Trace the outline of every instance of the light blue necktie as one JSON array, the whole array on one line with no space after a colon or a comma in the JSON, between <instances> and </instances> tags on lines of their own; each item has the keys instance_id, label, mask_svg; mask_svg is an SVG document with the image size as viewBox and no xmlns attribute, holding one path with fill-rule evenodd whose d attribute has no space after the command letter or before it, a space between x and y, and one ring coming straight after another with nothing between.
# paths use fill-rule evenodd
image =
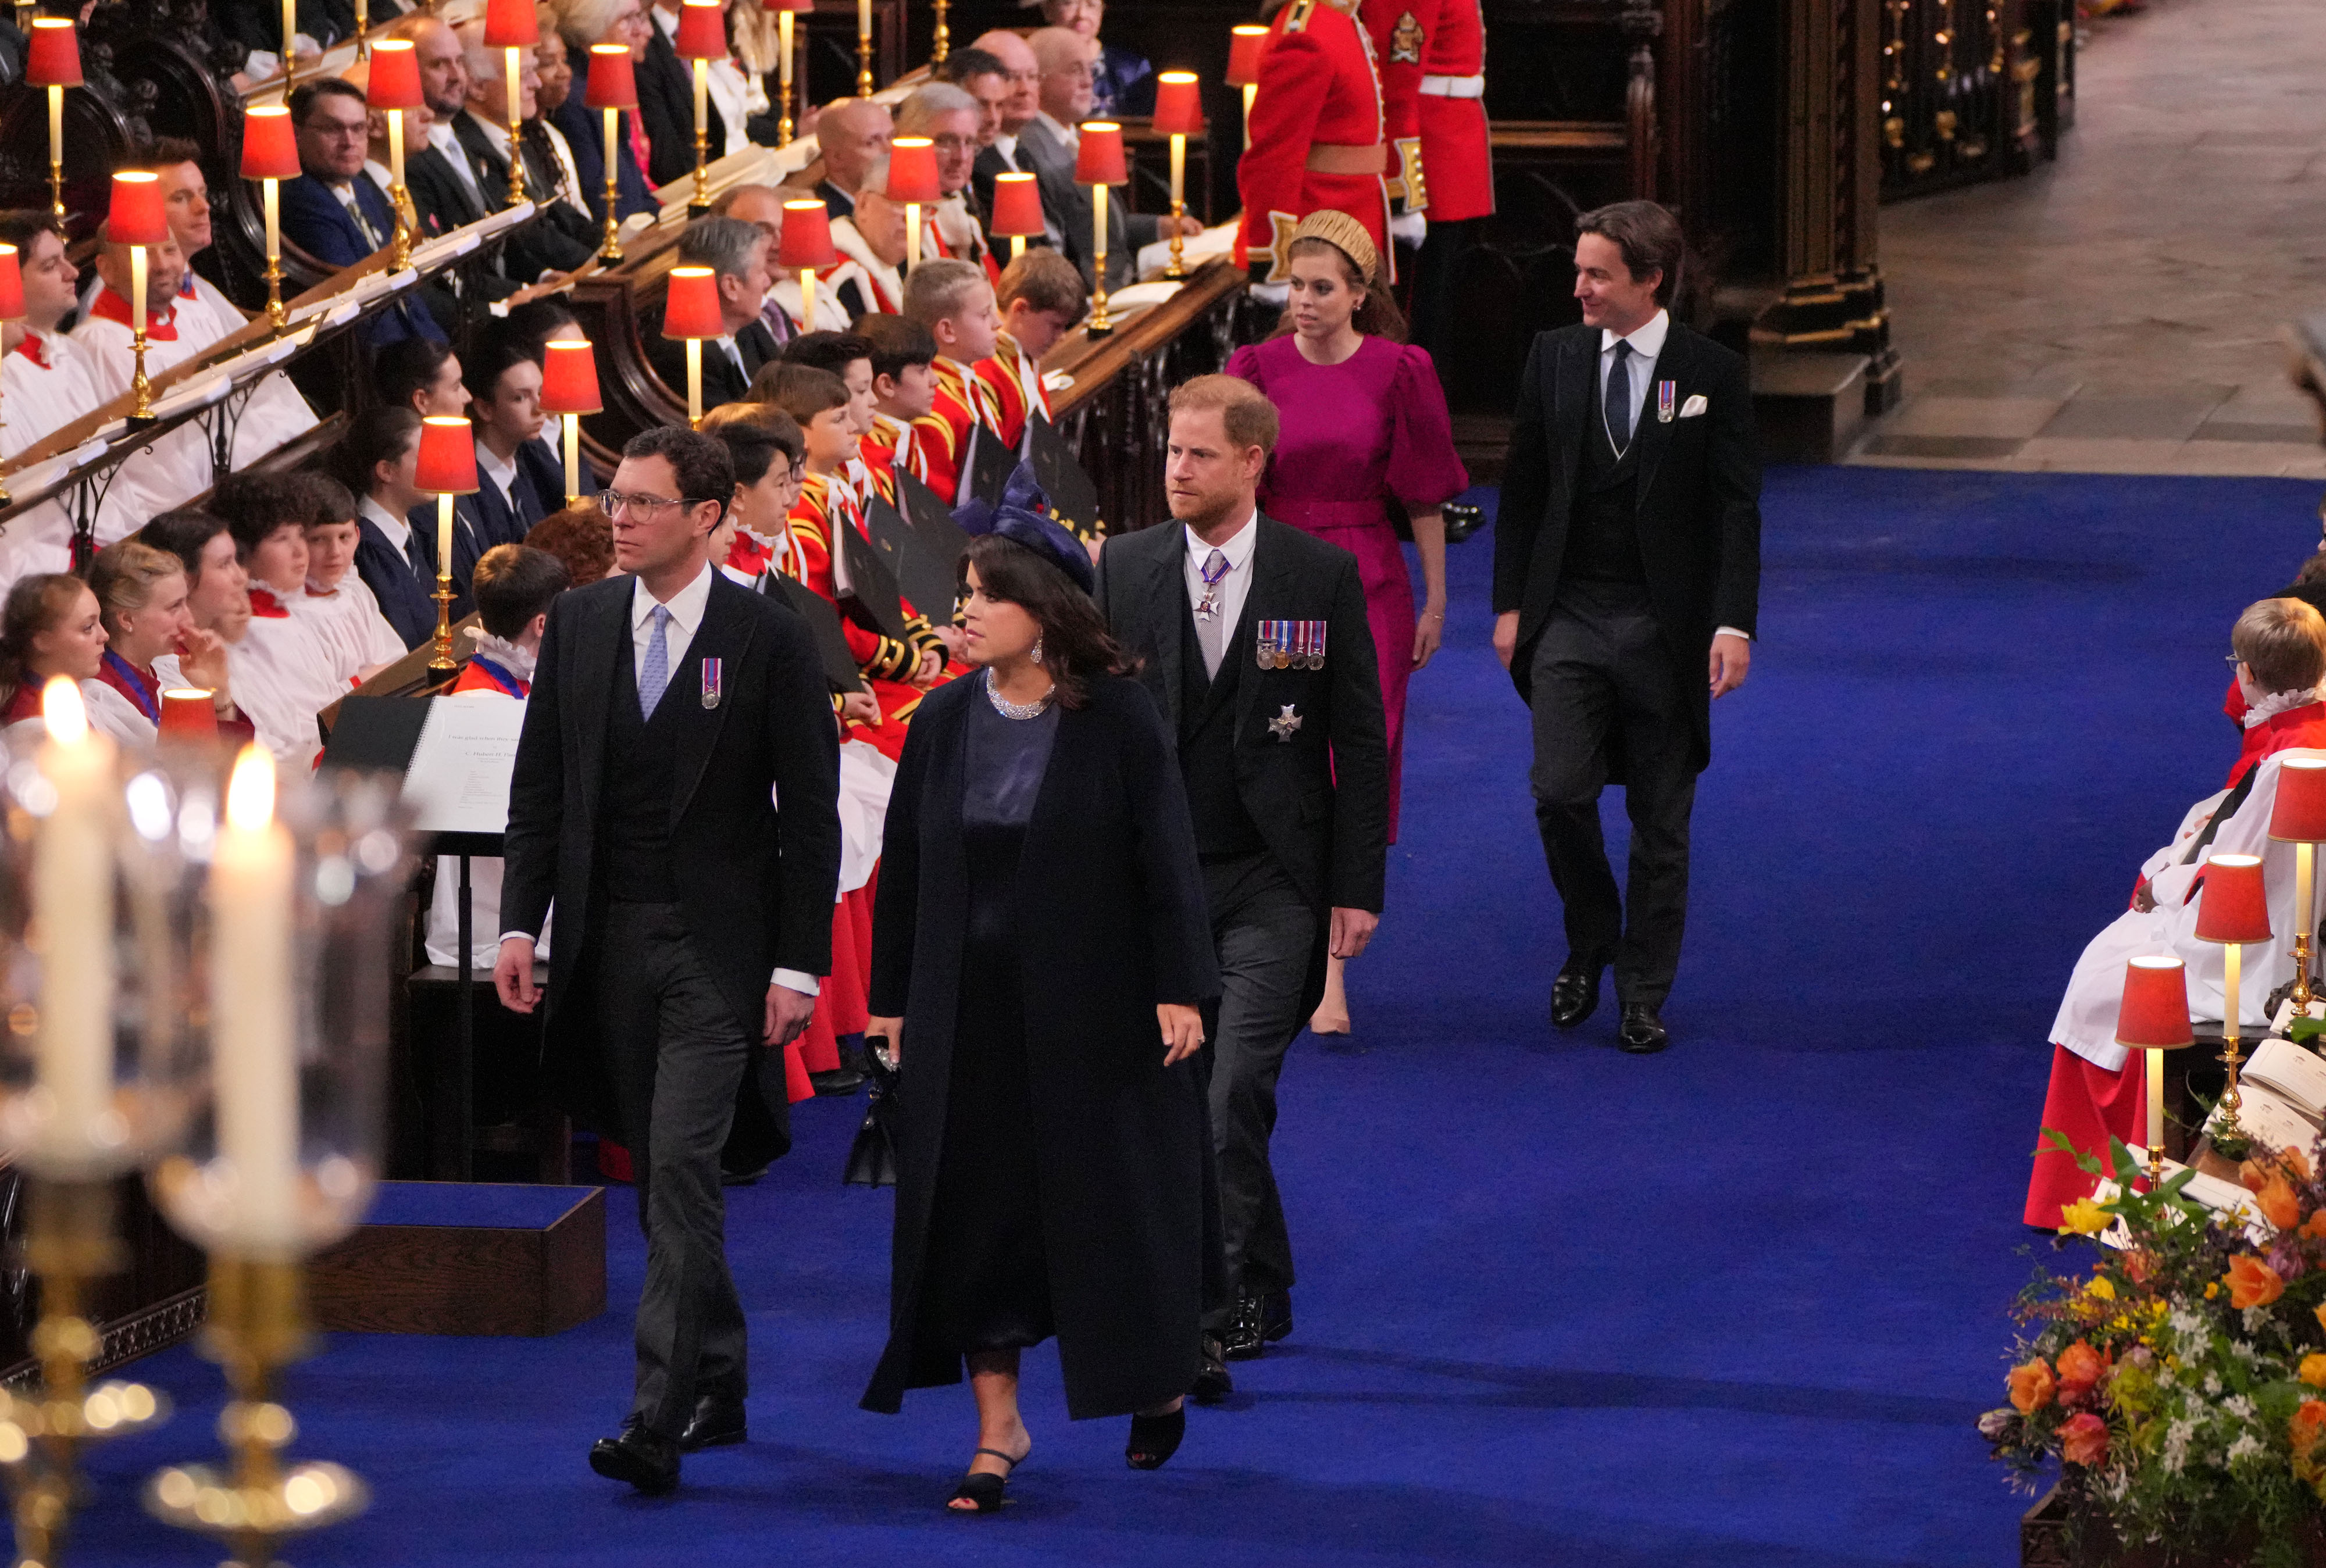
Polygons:
<instances>
[{"instance_id":1,"label":"light blue necktie","mask_svg":"<svg viewBox=\"0 0 2326 1568\"><path fill-rule=\"evenodd\" d=\"M669 681L669 663L665 632L671 615L666 607L657 604L652 610L652 628L638 681L639 695L642 718L650 719Z\"/></svg>"}]
</instances>

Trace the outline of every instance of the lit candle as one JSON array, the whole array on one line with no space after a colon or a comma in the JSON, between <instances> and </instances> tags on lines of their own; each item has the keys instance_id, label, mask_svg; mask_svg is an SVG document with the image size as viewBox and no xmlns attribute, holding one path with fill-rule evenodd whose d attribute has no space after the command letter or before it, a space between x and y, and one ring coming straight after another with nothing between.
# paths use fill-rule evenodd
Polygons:
<instances>
[{"instance_id":1,"label":"lit candle","mask_svg":"<svg viewBox=\"0 0 2326 1568\"><path fill-rule=\"evenodd\" d=\"M279 181L272 178L262 181L266 256L270 263L278 263L280 255L280 219Z\"/></svg>"},{"instance_id":2,"label":"lit candle","mask_svg":"<svg viewBox=\"0 0 2326 1568\"><path fill-rule=\"evenodd\" d=\"M148 328L147 306L149 280L149 252L147 246L137 245L129 246L132 275L132 294L133 330L139 338L144 336Z\"/></svg>"},{"instance_id":3,"label":"lit candle","mask_svg":"<svg viewBox=\"0 0 2326 1568\"><path fill-rule=\"evenodd\" d=\"M274 820L274 769L269 755L254 744L238 756L228 785L225 825L216 840L209 884L211 921L211 1017L219 1153L234 1169L243 1234L261 1245L286 1246L294 1240L300 1127L293 997L292 905L295 859L290 834Z\"/></svg>"},{"instance_id":4,"label":"lit candle","mask_svg":"<svg viewBox=\"0 0 2326 1568\"><path fill-rule=\"evenodd\" d=\"M282 8L284 47L282 58L286 83L291 74L294 54L294 42L297 29L295 18L296 0L283 0Z\"/></svg>"},{"instance_id":5,"label":"lit candle","mask_svg":"<svg viewBox=\"0 0 2326 1568\"><path fill-rule=\"evenodd\" d=\"M921 261L922 219L920 203L908 201L905 206L907 220L907 264L908 272L918 267Z\"/></svg>"},{"instance_id":6,"label":"lit candle","mask_svg":"<svg viewBox=\"0 0 2326 1568\"><path fill-rule=\"evenodd\" d=\"M2297 945L2306 970L2307 933L2317 928L2313 899L2313 865L2314 845L2306 840L2296 844L2296 895L2295 905ZM2297 982L2307 982L2305 973L2297 976Z\"/></svg>"},{"instance_id":7,"label":"lit candle","mask_svg":"<svg viewBox=\"0 0 2326 1568\"><path fill-rule=\"evenodd\" d=\"M38 1082L51 1101L51 1144L60 1150L85 1149L110 1102L114 1046L110 1016L114 991L111 826L109 805L116 748L110 738L90 728L79 689L69 677L58 676L44 687L42 705L48 737L37 755L40 772L56 792L56 803L35 834L33 895L42 969L36 1059Z\"/></svg>"},{"instance_id":8,"label":"lit candle","mask_svg":"<svg viewBox=\"0 0 2326 1568\"><path fill-rule=\"evenodd\" d=\"M389 135L392 184L396 188L395 197L397 206L396 220L400 225L403 221L402 195L405 186L405 154L403 110L390 110L385 116Z\"/></svg>"},{"instance_id":9,"label":"lit candle","mask_svg":"<svg viewBox=\"0 0 2326 1568\"><path fill-rule=\"evenodd\" d=\"M802 267L800 271L803 305L801 321L803 330L813 331L814 328L816 279L814 267Z\"/></svg>"},{"instance_id":10,"label":"lit candle","mask_svg":"<svg viewBox=\"0 0 2326 1568\"><path fill-rule=\"evenodd\" d=\"M787 8L777 13L779 51L779 144L787 144L792 138L793 126L792 102L794 38L793 13Z\"/></svg>"},{"instance_id":11,"label":"lit candle","mask_svg":"<svg viewBox=\"0 0 2326 1568\"><path fill-rule=\"evenodd\" d=\"M437 561L440 578L448 576L452 557L453 524L455 505L455 494L447 492L438 494L437 547Z\"/></svg>"},{"instance_id":12,"label":"lit candle","mask_svg":"<svg viewBox=\"0 0 2326 1568\"><path fill-rule=\"evenodd\" d=\"M698 134L707 135L710 63L707 60L697 59L692 61L693 71L693 89L694 124Z\"/></svg>"},{"instance_id":13,"label":"lit candle","mask_svg":"<svg viewBox=\"0 0 2326 1568\"><path fill-rule=\"evenodd\" d=\"M47 88L51 159L61 162L63 139L63 88L56 86Z\"/></svg>"}]
</instances>

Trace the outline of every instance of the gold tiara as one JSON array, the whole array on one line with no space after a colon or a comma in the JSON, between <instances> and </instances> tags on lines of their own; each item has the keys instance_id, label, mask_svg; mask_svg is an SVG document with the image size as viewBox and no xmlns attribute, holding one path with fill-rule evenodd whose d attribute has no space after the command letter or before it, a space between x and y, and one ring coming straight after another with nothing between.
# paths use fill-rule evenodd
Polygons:
<instances>
[{"instance_id":1,"label":"gold tiara","mask_svg":"<svg viewBox=\"0 0 2326 1568\"><path fill-rule=\"evenodd\" d=\"M1335 209L1318 209L1301 219L1292 234L1293 242L1310 237L1330 244L1348 256L1370 285L1379 273L1379 253L1364 227L1352 216Z\"/></svg>"}]
</instances>

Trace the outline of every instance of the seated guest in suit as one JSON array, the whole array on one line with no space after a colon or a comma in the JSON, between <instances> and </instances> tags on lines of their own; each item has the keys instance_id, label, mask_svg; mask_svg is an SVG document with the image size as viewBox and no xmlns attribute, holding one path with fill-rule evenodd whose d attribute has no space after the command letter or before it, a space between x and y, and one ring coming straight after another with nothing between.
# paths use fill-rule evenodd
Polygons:
<instances>
[{"instance_id":1,"label":"seated guest in suit","mask_svg":"<svg viewBox=\"0 0 2326 1568\"><path fill-rule=\"evenodd\" d=\"M414 487L421 417L408 408L391 405L376 406L358 417L334 453L341 480L357 496L359 535L353 556L357 577L371 593L381 613L406 649L418 647L433 636L437 617L432 596L435 586L432 529L414 526L412 520L432 499Z\"/></svg>"},{"instance_id":2,"label":"seated guest in suit","mask_svg":"<svg viewBox=\"0 0 2326 1568\"><path fill-rule=\"evenodd\" d=\"M191 687L212 692L223 738L232 741L251 737L230 690L230 671L226 642L218 631L197 625L190 608L186 568L177 555L136 540L124 540L101 550L91 562L88 581L99 605L107 643L96 679L82 685L92 723L124 745L151 745L158 736L162 691Z\"/></svg>"},{"instance_id":3,"label":"seated guest in suit","mask_svg":"<svg viewBox=\"0 0 2326 1568\"><path fill-rule=\"evenodd\" d=\"M948 1508L989 1514L1002 1507L1007 1477L1032 1451L1017 1398L1022 1350L1056 1336L1071 1418L1130 1417L1125 1457L1133 1469L1159 1468L1180 1446L1217 1245L1198 1053L1219 988L1187 800L1157 706L1127 678L1134 665L1087 596L1092 569L1081 544L1048 520L1008 509L966 554L968 658L983 668L929 698L898 769L885 821L868 1035L886 1038L919 1086L900 1101L889 1342L861 1404L894 1414L909 1388L958 1383L966 1366L978 1412L976 1452Z\"/></svg>"},{"instance_id":4,"label":"seated guest in suit","mask_svg":"<svg viewBox=\"0 0 2326 1568\"><path fill-rule=\"evenodd\" d=\"M1044 248L1026 251L1003 272L996 298L1001 323L993 355L976 363L975 372L990 394L1004 441L1019 450L1031 413L1050 417L1050 404L1040 370L1040 359L1086 315L1088 301L1074 264L1054 251Z\"/></svg>"},{"instance_id":5,"label":"seated guest in suit","mask_svg":"<svg viewBox=\"0 0 2326 1568\"><path fill-rule=\"evenodd\" d=\"M782 1051L808 1022L831 958L832 912L838 872L837 747L826 684L809 630L784 601L741 589L711 568L706 548L734 486L723 443L693 431L661 427L631 438L613 481L618 559L636 575L561 596L541 647L510 790L496 988L505 1007L531 1013L540 997L533 975L536 942L554 900L558 925L544 1030L544 1065L580 1118L637 1154L637 1202L648 1251L637 1322L635 1395L621 1431L591 1447L592 1470L646 1493L666 1493L679 1483L682 1452L746 1441L747 1322L725 1259L721 1156L763 1163L788 1146Z\"/></svg>"},{"instance_id":6,"label":"seated guest in suit","mask_svg":"<svg viewBox=\"0 0 2326 1568\"><path fill-rule=\"evenodd\" d=\"M937 344L926 328L901 316L867 316L859 320L851 335L871 348L873 408L870 429L860 441L861 456L887 496L895 496L895 474L899 469L927 484L925 450L916 439L915 423L932 411L936 385L934 366Z\"/></svg>"},{"instance_id":7,"label":"seated guest in suit","mask_svg":"<svg viewBox=\"0 0 2326 1568\"><path fill-rule=\"evenodd\" d=\"M597 223L603 224L605 179L603 116L586 107L590 47L596 43L622 44L630 50L635 60L645 46L648 27L641 0L548 0L563 42L571 85L551 116L575 161L583 195ZM618 116L616 211L618 219L660 211L644 172L651 153L637 111L625 111Z\"/></svg>"},{"instance_id":8,"label":"seated guest in suit","mask_svg":"<svg viewBox=\"0 0 2326 1568\"><path fill-rule=\"evenodd\" d=\"M810 195L824 199L834 222L851 214L856 192L863 173L888 154L894 132L889 106L870 98L846 97L825 105L818 116L815 131L819 150L817 161L801 172L799 181Z\"/></svg>"},{"instance_id":9,"label":"seated guest in suit","mask_svg":"<svg viewBox=\"0 0 2326 1568\"><path fill-rule=\"evenodd\" d=\"M851 320L865 313L901 313L907 239L906 206L887 197L890 162L883 156L860 176L852 213L832 221L831 231L835 249L843 259L842 267L834 273L828 291ZM923 253L925 263L934 251L926 239Z\"/></svg>"},{"instance_id":10,"label":"seated guest in suit","mask_svg":"<svg viewBox=\"0 0 2326 1568\"><path fill-rule=\"evenodd\" d=\"M17 246L23 296L24 316L0 322L0 457L9 459L96 411L104 401L98 390L95 373L80 346L57 329L76 306L75 270L44 209L0 210L0 243ZM16 517L0 533L0 581L70 570L73 524L62 507L51 500ZM99 535L126 532L151 510L134 499L135 461L120 470L99 514Z\"/></svg>"},{"instance_id":11,"label":"seated guest in suit","mask_svg":"<svg viewBox=\"0 0 2326 1568\"><path fill-rule=\"evenodd\" d=\"M749 396L752 379L763 365L778 358L778 347L758 319L771 285L768 241L761 227L732 218L705 217L688 224L677 246L679 265L709 266L716 275L724 335L702 342L701 350L702 407L706 410ZM688 382L686 344L662 335L659 311L640 331L657 375L684 402Z\"/></svg>"},{"instance_id":12,"label":"seated guest in suit","mask_svg":"<svg viewBox=\"0 0 2326 1568\"><path fill-rule=\"evenodd\" d=\"M543 450L538 438L544 420L541 408L542 366L526 343L505 332L479 334L465 376L471 394L469 412L475 427L479 487L472 498L482 548L521 543L527 532L563 499L563 466Z\"/></svg>"},{"instance_id":13,"label":"seated guest in suit","mask_svg":"<svg viewBox=\"0 0 2326 1568\"><path fill-rule=\"evenodd\" d=\"M711 215L736 218L760 226L769 244L769 264L771 278L781 270L774 264L780 237L786 192L775 186L747 184L728 187L713 199ZM778 346L788 343L799 329L777 291L772 286L760 312L759 321Z\"/></svg>"},{"instance_id":14,"label":"seated guest in suit","mask_svg":"<svg viewBox=\"0 0 2326 1568\"><path fill-rule=\"evenodd\" d=\"M934 249L924 240L924 258L933 254L976 262L996 281L1000 270L985 236L983 209L977 206L972 181L982 114L979 101L961 88L944 82L933 82L915 91L897 110L897 135L926 137L932 141L941 199L925 217Z\"/></svg>"},{"instance_id":15,"label":"seated guest in suit","mask_svg":"<svg viewBox=\"0 0 2326 1568\"><path fill-rule=\"evenodd\" d=\"M1100 559L1097 599L1118 641L1144 662L1140 675L1176 732L1225 992L1204 1030L1231 1304L1207 1313L1198 1399L1215 1399L1232 1391L1225 1359L1255 1357L1291 1331L1292 1252L1270 1153L1283 1058L1322 996L1327 956L1353 959L1369 943L1382 903L1386 849L1387 762L1382 699L1359 561L1349 552L1261 514L1257 488L1278 435L1278 412L1254 386L1233 377L1206 375L1183 384L1171 394L1166 487L1175 524L1109 538ZM1269 627L1323 647L1322 668L1270 668L1254 650Z\"/></svg>"},{"instance_id":16,"label":"seated guest in suit","mask_svg":"<svg viewBox=\"0 0 2326 1568\"><path fill-rule=\"evenodd\" d=\"M522 545L498 545L479 561L473 581L480 626L469 630L474 649L446 696L481 700L526 701L549 608L572 582L562 561L547 552ZM496 855L470 858L471 964L480 975L489 971L498 957L502 858ZM425 937L429 962L451 968L459 965L459 858L439 856ZM545 916L535 957L547 958L550 945L549 917Z\"/></svg>"},{"instance_id":17,"label":"seated guest in suit","mask_svg":"<svg viewBox=\"0 0 2326 1568\"><path fill-rule=\"evenodd\" d=\"M970 95L979 110L975 151L981 153L992 146L1001 126L1003 111L1010 95L1009 70L999 57L982 48L970 46L952 49L945 60L932 65L931 79L960 88Z\"/></svg>"},{"instance_id":18,"label":"seated guest in suit","mask_svg":"<svg viewBox=\"0 0 2326 1568\"><path fill-rule=\"evenodd\" d=\"M1070 30L1090 41L1098 50L1093 75L1092 115L1103 118L1150 116L1153 112L1157 87L1150 60L1134 51L1099 42L1104 11L1104 0L1042 0L1043 15L1051 27Z\"/></svg>"},{"instance_id":19,"label":"seated guest in suit","mask_svg":"<svg viewBox=\"0 0 2326 1568\"><path fill-rule=\"evenodd\" d=\"M1084 273L1086 286L1095 286L1093 207L1088 188L1073 181L1081 122L1091 117L1095 42L1068 29L1052 27L1037 31L1028 41L1041 64L1040 92L1041 111L1025 131L1025 144L1039 165L1073 192L1066 207L1063 248ZM1111 199L1108 209L1107 285L1112 291L1135 280L1137 248L1168 236L1172 219L1167 215L1128 213L1125 201ZM1189 216L1180 220L1180 231L1188 237L1201 232L1201 221Z\"/></svg>"},{"instance_id":20,"label":"seated guest in suit","mask_svg":"<svg viewBox=\"0 0 2326 1568\"><path fill-rule=\"evenodd\" d=\"M507 276L521 285L582 267L592 258L602 235L576 192L569 201L561 195L558 159L542 132L548 129L537 116L539 76L526 51L519 79L523 174L526 197L543 209L541 218L516 230L502 244L501 266ZM466 107L451 124L457 144L474 170L485 212L500 211L508 204L509 125L505 51L482 45L483 20L477 16L459 27L467 87Z\"/></svg>"},{"instance_id":21,"label":"seated guest in suit","mask_svg":"<svg viewBox=\"0 0 2326 1568\"><path fill-rule=\"evenodd\" d=\"M1041 68L1026 39L1014 32L997 30L979 36L972 48L998 60L1005 70L1006 90L1000 97L993 132L985 141L973 165L972 186L981 211L993 211L993 180L1002 172L1037 174L1047 228L1041 243L1062 246L1066 218L1072 198L1071 181L1058 182L1055 172L1037 162L1023 139L1026 129L1040 112L1039 88Z\"/></svg>"},{"instance_id":22,"label":"seated guest in suit","mask_svg":"<svg viewBox=\"0 0 2326 1568\"><path fill-rule=\"evenodd\" d=\"M640 112L651 155L649 179L658 187L689 179L695 164L693 61L680 60L675 48L680 5L673 0L654 0L646 12L648 26L645 50L634 70ZM706 91L706 162L726 155L730 132L740 141L743 135L740 122L729 121L720 94Z\"/></svg>"},{"instance_id":23,"label":"seated guest in suit","mask_svg":"<svg viewBox=\"0 0 2326 1568\"><path fill-rule=\"evenodd\" d=\"M433 15L414 14L397 23L390 32L414 42L426 112L424 127L415 139L412 114L406 114L405 179L423 233L442 235L478 222L505 202L505 188L498 193L486 191L470 154L454 129L466 112L470 88L462 42L451 25ZM479 313L488 302L507 297L527 280L510 277L502 264L503 247L497 246L461 263L444 275L451 296L458 301L461 316ZM431 294L431 304L442 317L442 294Z\"/></svg>"},{"instance_id":24,"label":"seated guest in suit","mask_svg":"<svg viewBox=\"0 0 2326 1568\"><path fill-rule=\"evenodd\" d=\"M2191 1013L2197 1018L2227 1017L2226 971L2220 945L2195 936L2206 860L2219 854L2263 856L2273 930L2292 932L2305 922L2294 909L2293 846L2267 836L2284 757L2326 754L2326 617L2301 600L2281 598L2260 600L2242 612L2231 632L2237 679L2248 703L2244 746L2222 789L2191 806L2171 840L2144 862L2130 907L2095 936L2078 960L2049 1035L2055 1049L2041 1127L2063 1135L2077 1150L2108 1164L2111 1137L2141 1146L2147 1143L2144 1054L2116 1044L2116 1027L2128 960L2145 955L2175 955L2184 960ZM2061 1206L2091 1194L2094 1180L2042 1137L2024 1215L2028 1225L2058 1228ZM2247 947L2238 1006L2243 1033L2255 1038L2269 1025L2271 993L2293 979L2290 942Z\"/></svg>"},{"instance_id":25,"label":"seated guest in suit","mask_svg":"<svg viewBox=\"0 0 2326 1568\"><path fill-rule=\"evenodd\" d=\"M564 565L574 584L595 582L618 572L610 523L593 497L549 515L533 528L524 543L529 547L554 554Z\"/></svg>"},{"instance_id":26,"label":"seated guest in suit","mask_svg":"<svg viewBox=\"0 0 2326 1568\"><path fill-rule=\"evenodd\" d=\"M301 488L309 506L304 531L308 564L303 593L290 601L294 616L312 621L332 659L335 673L351 684L359 683L405 654L407 645L383 616L374 595L353 569L363 533L354 496L340 481L319 471L302 471L290 477Z\"/></svg>"},{"instance_id":27,"label":"seated guest in suit","mask_svg":"<svg viewBox=\"0 0 2326 1568\"><path fill-rule=\"evenodd\" d=\"M302 170L302 176L280 187L282 237L330 269L353 266L393 241L395 213L385 193L364 174L368 138L368 115L362 89L333 77L301 83L289 97ZM368 340L377 346L414 335L442 340L446 335L428 311L406 301L368 318L363 329Z\"/></svg>"},{"instance_id":28,"label":"seated guest in suit","mask_svg":"<svg viewBox=\"0 0 2326 1568\"><path fill-rule=\"evenodd\" d=\"M70 335L84 351L100 399L109 402L130 394L136 363L131 321L131 264L127 248L106 243L97 255L96 270L103 284L88 311ZM215 464L208 437L198 422L188 422L137 449L135 483L142 504L163 508L182 505L210 487ZM193 357L194 344L176 329L175 298L186 264L173 237L163 245L146 247L149 271L146 371L154 377Z\"/></svg>"},{"instance_id":29,"label":"seated guest in suit","mask_svg":"<svg viewBox=\"0 0 2326 1568\"><path fill-rule=\"evenodd\" d=\"M928 330L937 348L931 413L915 422L916 443L921 447L927 483L948 506L955 502L962 464L968 458L971 432L981 424L998 434L1000 417L972 366L994 353L999 329L994 291L982 271L972 263L954 260L926 261L908 280L903 314Z\"/></svg>"},{"instance_id":30,"label":"seated guest in suit","mask_svg":"<svg viewBox=\"0 0 2326 1568\"><path fill-rule=\"evenodd\" d=\"M9 589L0 617L0 731L13 747L27 738L36 742L43 732L18 728L42 724L43 690L50 680L61 676L83 686L98 683L107 639L97 598L79 578L65 573L36 573L19 580Z\"/></svg>"},{"instance_id":31,"label":"seated guest in suit","mask_svg":"<svg viewBox=\"0 0 2326 1568\"><path fill-rule=\"evenodd\" d=\"M770 571L792 576L795 557L787 515L797 500L805 480L805 440L795 420L766 402L740 402L728 404L706 415L702 429L726 443L737 476L734 495L720 533L713 536L712 561L746 586L754 586Z\"/></svg>"}]
</instances>

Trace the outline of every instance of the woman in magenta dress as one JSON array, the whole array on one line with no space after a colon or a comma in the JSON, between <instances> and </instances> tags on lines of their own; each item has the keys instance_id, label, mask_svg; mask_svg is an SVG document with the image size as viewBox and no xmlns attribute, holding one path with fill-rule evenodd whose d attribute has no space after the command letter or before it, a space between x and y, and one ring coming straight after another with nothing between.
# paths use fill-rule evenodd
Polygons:
<instances>
[{"instance_id":1,"label":"woman in magenta dress","mask_svg":"<svg viewBox=\"0 0 2326 1568\"><path fill-rule=\"evenodd\" d=\"M1338 211L1318 210L1301 221L1290 249L1289 296L1282 327L1267 341L1237 350L1225 370L1258 386L1280 412L1281 433L1260 494L1267 515L1348 549L1359 561L1383 691L1389 753L1389 829L1394 843L1398 827L1405 696L1410 673L1427 663L1441 642L1445 610L1443 505L1467 488L1468 478L1453 445L1445 396L1428 352L1403 342L1404 323L1382 278L1378 255L1362 225ZM1335 960L1312 1027L1319 1033L1347 1033L1348 1023L1340 960ZM1391 518L1392 499L1405 507L1423 570L1424 597L1419 617L1406 561Z\"/></svg>"}]
</instances>

